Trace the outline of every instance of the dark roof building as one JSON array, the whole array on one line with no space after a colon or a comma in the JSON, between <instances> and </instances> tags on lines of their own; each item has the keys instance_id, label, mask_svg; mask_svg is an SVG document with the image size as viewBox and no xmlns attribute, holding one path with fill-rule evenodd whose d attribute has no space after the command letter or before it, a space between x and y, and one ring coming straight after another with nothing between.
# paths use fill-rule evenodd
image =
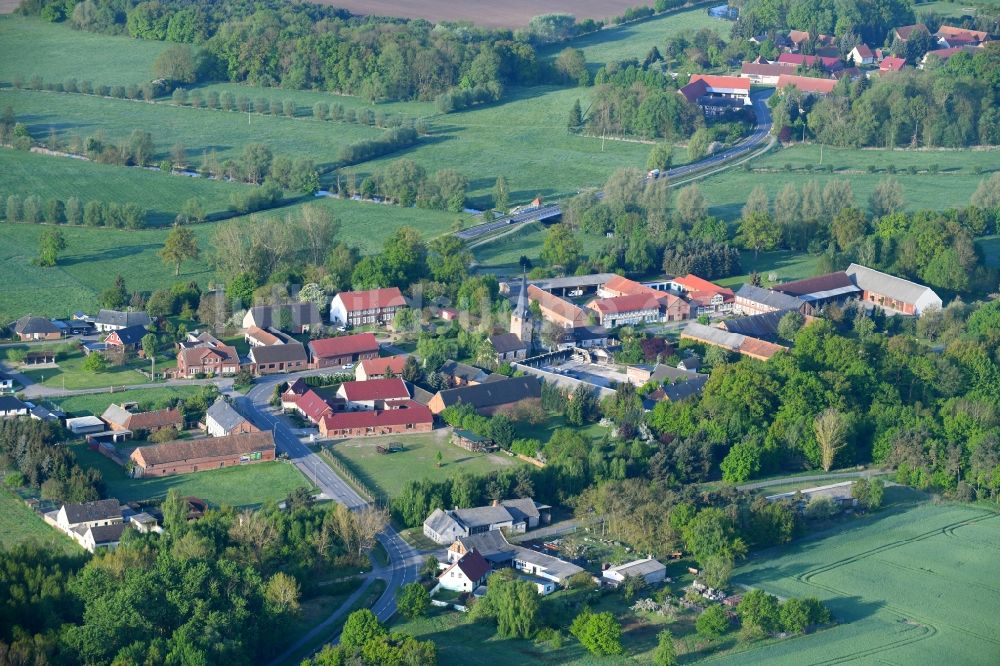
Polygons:
<instances>
[{"instance_id":1,"label":"dark roof building","mask_svg":"<svg viewBox=\"0 0 1000 666\"><path fill-rule=\"evenodd\" d=\"M120 520L122 516L120 503L115 498L95 501L72 504L64 504L62 508L66 521L70 526L101 521Z\"/></svg>"},{"instance_id":2,"label":"dark roof building","mask_svg":"<svg viewBox=\"0 0 1000 666\"><path fill-rule=\"evenodd\" d=\"M782 292L766 289L746 283L736 292L734 305L734 309L737 313L752 314L759 314L776 311L800 310L803 305L803 301L796 297Z\"/></svg>"},{"instance_id":3,"label":"dark roof building","mask_svg":"<svg viewBox=\"0 0 1000 666\"><path fill-rule=\"evenodd\" d=\"M117 330L127 328L133 326L140 326L147 327L151 324L151 320L146 312L116 311L118 310L101 309L94 322L99 330L104 331Z\"/></svg>"},{"instance_id":4,"label":"dark roof building","mask_svg":"<svg viewBox=\"0 0 1000 666\"><path fill-rule=\"evenodd\" d=\"M265 330L271 328L281 329L284 324L291 332L298 333L308 331L311 327L322 323L319 311L315 303L309 302L297 302L276 305L256 306L249 309L243 319L243 328L248 329L254 326Z\"/></svg>"},{"instance_id":5,"label":"dark roof building","mask_svg":"<svg viewBox=\"0 0 1000 666\"><path fill-rule=\"evenodd\" d=\"M14 325L14 331L21 340L42 339L58 339L62 334L61 329L54 324L47 318L34 316L26 316L17 320Z\"/></svg>"},{"instance_id":6,"label":"dark roof building","mask_svg":"<svg viewBox=\"0 0 1000 666\"><path fill-rule=\"evenodd\" d=\"M439 391L428 405L434 414L439 414L447 407L461 403L470 405L478 411L490 411L503 406L530 399L541 399L541 381L536 377L527 375L519 377L506 378L474 385Z\"/></svg>"},{"instance_id":7,"label":"dark roof building","mask_svg":"<svg viewBox=\"0 0 1000 666\"><path fill-rule=\"evenodd\" d=\"M519 351L527 349L527 345L519 339L517 335L510 333L494 334L489 337L490 342L498 354L505 354Z\"/></svg>"},{"instance_id":8,"label":"dark roof building","mask_svg":"<svg viewBox=\"0 0 1000 666\"><path fill-rule=\"evenodd\" d=\"M104 341L110 345L136 349L141 345L142 339L148 332L144 325L135 325L112 331Z\"/></svg>"},{"instance_id":9,"label":"dark roof building","mask_svg":"<svg viewBox=\"0 0 1000 666\"><path fill-rule=\"evenodd\" d=\"M249 352L249 357L252 362L258 365L277 363L288 364L300 363L304 365L308 360L305 348L299 341L290 343L267 346L259 346L251 348Z\"/></svg>"}]
</instances>

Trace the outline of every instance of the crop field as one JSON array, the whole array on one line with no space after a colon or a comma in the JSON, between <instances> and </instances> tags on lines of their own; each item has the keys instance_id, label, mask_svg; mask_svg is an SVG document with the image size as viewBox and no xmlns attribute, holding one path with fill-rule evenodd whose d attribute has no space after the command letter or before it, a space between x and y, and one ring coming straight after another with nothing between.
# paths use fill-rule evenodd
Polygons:
<instances>
[{"instance_id":1,"label":"crop field","mask_svg":"<svg viewBox=\"0 0 1000 666\"><path fill-rule=\"evenodd\" d=\"M482 474L495 470L513 467L521 464L518 460L505 455L472 453L450 443L451 429L440 429L430 433L361 438L334 442L332 448L341 456L347 459L351 467L368 483L390 496L397 496L407 481L427 478L440 479L451 477L463 472ZM376 445L403 444L405 451L389 454L378 454ZM438 468L435 457L439 451L442 455L442 465Z\"/></svg>"},{"instance_id":2,"label":"crop field","mask_svg":"<svg viewBox=\"0 0 1000 666\"><path fill-rule=\"evenodd\" d=\"M150 132L157 152L154 159L167 159L174 144L183 144L192 165L199 166L203 153L214 151L220 160L239 157L246 145L253 143L268 144L276 155L311 158L320 166L334 161L341 146L363 139L378 137L383 130L354 124L321 122L305 118L295 118L176 106L166 103L151 103L78 94L7 89L0 92L0 107L12 106L19 122L24 122L36 140L45 141L53 127L63 142L73 135L85 137L102 131L108 140L121 143L135 128Z\"/></svg>"},{"instance_id":3,"label":"crop field","mask_svg":"<svg viewBox=\"0 0 1000 666\"><path fill-rule=\"evenodd\" d=\"M31 542L69 554L77 555L84 552L71 539L45 523L41 517L23 503L22 499L5 489L0 489L0 549L9 547L18 543Z\"/></svg>"},{"instance_id":4,"label":"crop field","mask_svg":"<svg viewBox=\"0 0 1000 666\"><path fill-rule=\"evenodd\" d=\"M633 0L510 0L501 4L490 0L464 0L458 3L447 0L329 0L320 0L320 4L329 4L358 14L427 19L432 22L443 21L469 21L481 26L518 28L527 26L531 18L537 15L560 12L573 14L579 19L590 18L601 19L614 17L635 4Z\"/></svg>"},{"instance_id":5,"label":"crop field","mask_svg":"<svg viewBox=\"0 0 1000 666\"><path fill-rule=\"evenodd\" d=\"M745 651L717 661L722 663L829 664L851 661L866 663L934 663L979 664L994 663L1000 647L995 621L1000 608L1000 560L995 556L1000 548L1000 514L980 507L914 502L915 492L891 487L885 496L894 504L877 514L815 538L763 553L736 571L735 583L761 588L779 596L816 596L829 606L840 625L816 634Z\"/></svg>"},{"instance_id":6,"label":"crop field","mask_svg":"<svg viewBox=\"0 0 1000 666\"><path fill-rule=\"evenodd\" d=\"M32 194L39 196L43 201L52 198L64 200L76 196L83 204L91 200L122 203L136 203L147 210L147 224L157 226L170 225L188 199L197 198L207 214L226 211L232 193L245 191L246 186L228 182L174 175L143 169L125 168L86 161L10 150L0 150L0 195L17 194L23 197Z\"/></svg>"},{"instance_id":7,"label":"crop field","mask_svg":"<svg viewBox=\"0 0 1000 666\"><path fill-rule=\"evenodd\" d=\"M173 399L190 397L200 393L203 387L199 386L163 386L154 388L132 389L125 394L117 393L101 393L76 395L48 400L69 414L75 416L95 415L99 416L111 404L126 400L144 405L151 403L158 405L163 404Z\"/></svg>"},{"instance_id":8,"label":"crop field","mask_svg":"<svg viewBox=\"0 0 1000 666\"><path fill-rule=\"evenodd\" d=\"M226 505L235 506L257 505L267 501L280 501L298 487L309 487L309 483L293 465L282 461L266 462L207 471L145 479L134 479L127 476L123 470L110 459L82 445L72 445L80 465L96 468L101 471L105 486L105 497L113 497L123 502L163 499L170 488L177 488L182 495L199 497L214 506Z\"/></svg>"},{"instance_id":9,"label":"crop field","mask_svg":"<svg viewBox=\"0 0 1000 666\"><path fill-rule=\"evenodd\" d=\"M169 47L170 43L109 36L74 30L67 23L55 24L38 19L15 16L0 16L0 83L8 86L16 74L27 80L38 74L45 82L61 83L71 77L80 81L89 80L96 84L115 85L137 84L151 79L153 63L160 52Z\"/></svg>"}]
</instances>

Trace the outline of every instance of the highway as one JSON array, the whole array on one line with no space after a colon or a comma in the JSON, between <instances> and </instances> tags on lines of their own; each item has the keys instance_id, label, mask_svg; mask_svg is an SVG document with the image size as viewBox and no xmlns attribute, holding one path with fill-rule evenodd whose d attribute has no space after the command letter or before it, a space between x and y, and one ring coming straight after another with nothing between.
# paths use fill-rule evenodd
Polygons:
<instances>
[{"instance_id":1,"label":"highway","mask_svg":"<svg viewBox=\"0 0 1000 666\"><path fill-rule=\"evenodd\" d=\"M748 154L770 139L771 115L767 102L773 91L769 89L755 92L751 95L756 121L755 131L734 146L698 161L670 169L665 176L669 179L675 180L725 163L734 159ZM561 215L561 204L556 203L507 216L455 232L455 236L464 241L476 239L508 226L546 220ZM597 197L602 197L604 193L598 192Z\"/></svg>"},{"instance_id":2,"label":"highway","mask_svg":"<svg viewBox=\"0 0 1000 666\"><path fill-rule=\"evenodd\" d=\"M321 458L297 437L282 417L278 416L269 404L275 385L289 378L285 374L258 379L246 396L236 396L236 402L246 416L259 427L273 431L278 452L287 454L292 463L319 488L325 498L341 503L354 510L368 506L369 502L362 497ZM384 578L387 583L386 590L371 608L381 622L387 622L396 610L396 593L403 585L417 580L421 557L390 525L377 537L389 556L389 566L373 571L371 576ZM311 641L345 610L343 606L287 650L285 655L291 655L302 646ZM350 598L345 606L354 601Z\"/></svg>"}]
</instances>

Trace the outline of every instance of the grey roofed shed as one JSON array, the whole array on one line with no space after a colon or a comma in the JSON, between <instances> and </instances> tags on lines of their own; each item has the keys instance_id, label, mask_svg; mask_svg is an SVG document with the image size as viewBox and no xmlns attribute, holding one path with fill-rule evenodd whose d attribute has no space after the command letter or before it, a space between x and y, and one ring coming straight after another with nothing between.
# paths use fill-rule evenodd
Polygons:
<instances>
[{"instance_id":1,"label":"grey roofed shed","mask_svg":"<svg viewBox=\"0 0 1000 666\"><path fill-rule=\"evenodd\" d=\"M455 510L453 513L459 522L471 529L501 523L513 521L513 517L509 511L503 506L493 506L488 506L460 509Z\"/></svg>"},{"instance_id":2,"label":"grey roofed shed","mask_svg":"<svg viewBox=\"0 0 1000 666\"><path fill-rule=\"evenodd\" d=\"M744 284L736 293L736 298L743 298L747 300L780 310L797 310L803 305L803 301L795 296L755 286L751 284Z\"/></svg>"},{"instance_id":3,"label":"grey roofed shed","mask_svg":"<svg viewBox=\"0 0 1000 666\"><path fill-rule=\"evenodd\" d=\"M228 433L247 420L227 401L220 396L206 411L206 421L210 418L213 420Z\"/></svg>"},{"instance_id":4,"label":"grey roofed shed","mask_svg":"<svg viewBox=\"0 0 1000 666\"><path fill-rule=\"evenodd\" d=\"M287 344L264 346L258 346L250 348L249 355L256 364L272 363L307 362L307 355L304 346L299 342L292 342Z\"/></svg>"},{"instance_id":5,"label":"grey roofed shed","mask_svg":"<svg viewBox=\"0 0 1000 666\"><path fill-rule=\"evenodd\" d=\"M124 328L132 326L144 326L148 327L151 323L151 319L146 312L129 312L105 309L101 309L98 315L95 319L95 323L103 325Z\"/></svg>"}]
</instances>

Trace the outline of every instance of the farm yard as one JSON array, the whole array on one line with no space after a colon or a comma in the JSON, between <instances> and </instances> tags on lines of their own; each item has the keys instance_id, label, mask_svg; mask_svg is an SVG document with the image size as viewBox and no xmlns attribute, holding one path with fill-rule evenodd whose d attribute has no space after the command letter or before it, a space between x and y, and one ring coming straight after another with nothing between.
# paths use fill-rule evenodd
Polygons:
<instances>
[{"instance_id":1,"label":"farm yard","mask_svg":"<svg viewBox=\"0 0 1000 666\"><path fill-rule=\"evenodd\" d=\"M454 476L460 473L483 474L494 470L514 467L522 464L517 459L501 454L488 454L472 453L450 443L451 428L425 433L352 439L334 442L331 447L366 484L392 497L398 495L407 481L428 478L437 480ZM379 453L377 447L387 447L391 445L403 445L403 451L385 454ZM438 468L436 458L438 452L442 453L442 464Z\"/></svg>"}]
</instances>

